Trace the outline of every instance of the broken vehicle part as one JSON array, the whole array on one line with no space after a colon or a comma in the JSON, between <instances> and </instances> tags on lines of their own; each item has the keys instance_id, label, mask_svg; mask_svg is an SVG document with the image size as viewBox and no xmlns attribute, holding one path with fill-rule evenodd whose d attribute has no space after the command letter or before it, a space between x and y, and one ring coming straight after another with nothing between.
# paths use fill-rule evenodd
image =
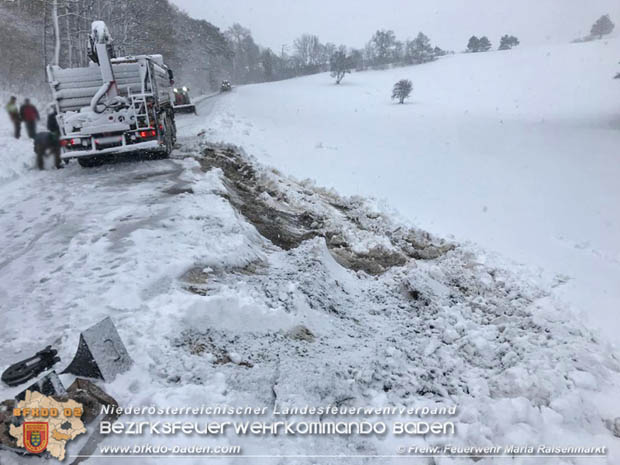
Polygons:
<instances>
[{"instance_id":1,"label":"broken vehicle part","mask_svg":"<svg viewBox=\"0 0 620 465\"><path fill-rule=\"evenodd\" d=\"M57 363L60 359L57 355L57 351L48 346L30 358L23 360L12 365L4 371L1 378L3 382L9 386L16 386L26 382L34 378Z\"/></svg>"},{"instance_id":2,"label":"broken vehicle part","mask_svg":"<svg viewBox=\"0 0 620 465\"><path fill-rule=\"evenodd\" d=\"M133 362L130 357L111 319L108 317L84 331L80 335L79 345L75 357L69 365L62 373L69 373L79 376L102 379L107 382L112 380L116 375L129 369Z\"/></svg>"}]
</instances>

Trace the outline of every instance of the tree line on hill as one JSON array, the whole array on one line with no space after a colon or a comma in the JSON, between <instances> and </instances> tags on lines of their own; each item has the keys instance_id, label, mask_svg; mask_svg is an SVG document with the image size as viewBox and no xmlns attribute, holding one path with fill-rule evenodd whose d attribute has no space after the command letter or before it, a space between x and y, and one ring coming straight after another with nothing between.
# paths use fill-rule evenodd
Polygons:
<instances>
[{"instance_id":1,"label":"tree line on hill","mask_svg":"<svg viewBox=\"0 0 620 465\"><path fill-rule=\"evenodd\" d=\"M609 14L605 14L595 21L591 28L591 32L588 36L572 41L575 42L585 42L600 39L605 35L610 34L616 26L610 18ZM489 51L493 46L487 36L478 37L474 35L469 40L465 51L473 53ZM509 50L514 47L519 45L519 41L517 37L510 35L503 35L500 39L500 44L497 50Z\"/></svg>"},{"instance_id":2,"label":"tree line on hill","mask_svg":"<svg viewBox=\"0 0 620 465\"><path fill-rule=\"evenodd\" d=\"M277 53L269 48L262 48L255 44L249 30L238 24L235 24L225 32L233 46L233 80L238 83L276 80L328 71L334 63L346 64L345 69L359 71L371 68L375 69L390 66L400 66L428 62L447 53L436 46L432 46L429 38L421 32L415 38L402 41L398 40L392 30L378 30L363 49L357 49L329 42L323 43L317 35L303 34L294 40L291 51L284 47Z\"/></svg>"},{"instance_id":3,"label":"tree line on hill","mask_svg":"<svg viewBox=\"0 0 620 465\"><path fill-rule=\"evenodd\" d=\"M486 35L479 38L475 35L470 38L468 42L466 51L474 53L480 52L484 52L488 51L492 48L492 44ZM503 35L500 39L500 45L497 50L509 50L516 46L517 46L521 43L517 37L510 35Z\"/></svg>"},{"instance_id":4,"label":"tree line on hill","mask_svg":"<svg viewBox=\"0 0 620 465\"><path fill-rule=\"evenodd\" d=\"M363 49L356 49L328 42L322 43L317 35L303 34L294 41L291 48L274 51L255 42L249 29L236 24L223 31L207 21L191 18L168 0L25 0L0 3L0 42L4 46L0 59L0 78L15 92L37 94L46 93L45 65L51 64L67 67L86 66L88 62L86 51L91 21L102 20L108 25L118 55L160 53L175 72L178 83L202 92L218 88L221 80L227 79L237 84L278 80L330 70L332 62L344 56L348 67L357 70L428 62L446 53L438 47L432 46L428 37L421 32L413 39L399 41L392 30L378 30Z\"/></svg>"},{"instance_id":5,"label":"tree line on hill","mask_svg":"<svg viewBox=\"0 0 620 465\"><path fill-rule=\"evenodd\" d=\"M348 72L425 63L449 53L432 44L428 36L421 31L413 38L400 41L392 30L378 29L363 48L354 48L321 41L317 35L303 34L295 39L290 49L284 46L278 52L255 42L249 29L236 24L223 31L207 21L192 18L167 0L17 0L10 2L0 2L0 42L2 46L0 57L0 78L8 90L35 95L47 92L45 66L50 63L64 67L87 66L86 50L91 21L104 20L109 28L119 55L160 53L175 72L178 84L193 88L197 94L218 88L223 78L238 84L279 80L331 70L338 84ZM472 36L467 45L467 52L486 52L493 46L487 37ZM612 31L614 26L608 15L604 15L593 25L591 35L600 37ZM507 50L519 44L519 40L510 34L500 38L499 50Z\"/></svg>"}]
</instances>

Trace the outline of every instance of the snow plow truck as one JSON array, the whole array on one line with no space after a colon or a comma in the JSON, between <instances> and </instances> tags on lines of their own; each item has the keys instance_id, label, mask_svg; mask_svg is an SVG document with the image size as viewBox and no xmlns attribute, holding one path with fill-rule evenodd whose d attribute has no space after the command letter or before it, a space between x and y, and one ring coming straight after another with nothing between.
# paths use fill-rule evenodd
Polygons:
<instances>
[{"instance_id":1,"label":"snow plow truck","mask_svg":"<svg viewBox=\"0 0 620 465\"><path fill-rule=\"evenodd\" d=\"M175 113L192 113L197 114L196 107L191 101L189 93L189 88L184 86L182 87L173 89L174 99L173 108Z\"/></svg>"},{"instance_id":2,"label":"snow plow truck","mask_svg":"<svg viewBox=\"0 0 620 465\"><path fill-rule=\"evenodd\" d=\"M165 65L161 55L143 55L115 57L112 39L104 22L95 20L91 26L88 48L88 55L91 61L87 67L63 69L57 66L47 66L48 81L51 88L60 132L61 156L64 160L75 159L84 167L95 166L116 155L134 153L148 153L164 158L170 155L176 140L176 127L174 118L172 89L174 81L172 71Z\"/></svg>"}]
</instances>

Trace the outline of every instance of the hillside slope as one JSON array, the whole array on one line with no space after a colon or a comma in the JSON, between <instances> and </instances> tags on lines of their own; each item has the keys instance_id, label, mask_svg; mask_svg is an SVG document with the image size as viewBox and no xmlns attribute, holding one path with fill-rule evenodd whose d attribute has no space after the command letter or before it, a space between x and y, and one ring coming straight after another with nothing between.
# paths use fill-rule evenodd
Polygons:
<instances>
[{"instance_id":1,"label":"hillside slope","mask_svg":"<svg viewBox=\"0 0 620 465\"><path fill-rule=\"evenodd\" d=\"M620 208L620 158L617 151L620 144L620 82L612 79L618 69L620 38L594 42L451 56L426 65L348 75L340 87L326 74L277 83L241 87L219 102L212 121L205 125L213 138L238 143L261 160L300 178L312 178L343 193L371 195L385 200L411 222L434 233L463 240L471 240L514 259L558 275L557 281L565 283L555 291L613 342L620 331L620 320L615 317L620 299ZM390 102L391 85L401 77L413 80L413 97L403 106Z\"/></svg>"}]
</instances>

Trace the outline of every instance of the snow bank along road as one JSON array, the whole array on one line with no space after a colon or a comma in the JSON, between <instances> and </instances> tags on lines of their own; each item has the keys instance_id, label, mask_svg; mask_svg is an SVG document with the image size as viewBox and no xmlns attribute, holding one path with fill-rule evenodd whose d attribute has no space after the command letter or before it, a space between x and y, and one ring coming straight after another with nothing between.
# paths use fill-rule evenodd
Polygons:
<instances>
[{"instance_id":1,"label":"snow bank along road","mask_svg":"<svg viewBox=\"0 0 620 465\"><path fill-rule=\"evenodd\" d=\"M345 198L307 182L297 182L257 163L237 149L213 146L196 137L192 116L181 122L181 145L170 160L111 165L85 170L73 163L63 170L41 172L23 169L31 160L30 143L13 141L2 126L1 154L17 160L0 187L0 369L50 343L59 349L63 367L73 356L80 331L111 315L136 364L130 371L101 386L125 406L155 405L161 408L220 404L277 408L333 405L352 406L458 406L456 445L516 444L607 445L612 452L598 463L616 464L620 459L617 424L620 362L617 353L577 322L536 276L509 271L500 259L469 246L444 241L397 221L374 202L358 197ZM245 436L199 438L201 445L240 445L245 454L292 455L394 455L397 446L433 444L433 437L398 438ZM102 445L169 444L170 438L114 437ZM1 465L25 464L29 460L0 451ZM178 463L178 459L140 458L140 464ZM177 446L196 444L196 437L174 436ZM288 458L286 463L317 463L317 458ZM96 458L92 464L120 463L113 458ZM1 388L2 398L13 396L18 389ZM403 463L401 459L384 458L370 463ZM341 463L341 459L325 458L320 463ZM69 453L77 451L80 441L67 447ZM477 463L503 463L497 459L485 459ZM574 463L568 458L545 463ZM173 417L177 420L197 421L195 417ZM68 386L72 376L61 375ZM518 457L510 464L527 463ZM240 463L228 457L224 463Z\"/></svg>"},{"instance_id":2,"label":"snow bank along road","mask_svg":"<svg viewBox=\"0 0 620 465\"><path fill-rule=\"evenodd\" d=\"M311 178L346 195L364 194L384 199L415 225L445 237L470 240L521 262L564 276L565 284L555 290L578 312L583 312L587 325L601 331L609 340L618 344L620 288L620 114L620 81L611 78L618 72L620 37L602 41L531 48L521 47L511 51L449 56L422 66L348 74L340 87L326 74L275 83L240 87L216 105L212 118L210 138L239 144L260 160L300 179ZM413 95L406 105L394 105L389 99L392 84L403 77L413 80Z\"/></svg>"}]
</instances>

